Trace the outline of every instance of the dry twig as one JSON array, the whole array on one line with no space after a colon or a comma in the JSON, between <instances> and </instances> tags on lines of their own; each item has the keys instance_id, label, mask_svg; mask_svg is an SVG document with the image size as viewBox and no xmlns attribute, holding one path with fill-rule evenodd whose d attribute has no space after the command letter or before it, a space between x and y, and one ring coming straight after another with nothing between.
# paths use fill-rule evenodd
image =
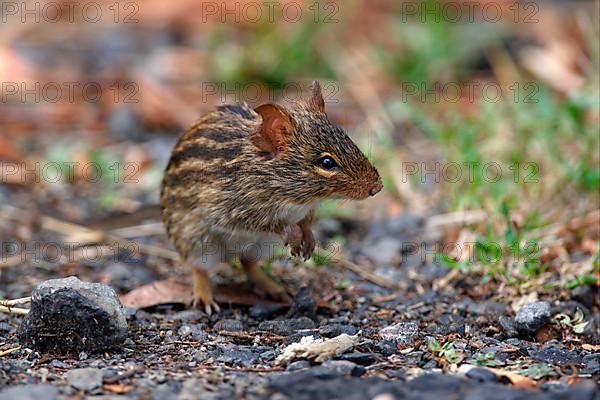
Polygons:
<instances>
[{"instance_id":1,"label":"dry twig","mask_svg":"<svg viewBox=\"0 0 600 400\"><path fill-rule=\"evenodd\" d=\"M24 298L20 298L11 300L0 300L0 305L2 306L11 307L11 306L23 304L28 303L31 301L31 297L22 297Z\"/></svg>"},{"instance_id":2,"label":"dry twig","mask_svg":"<svg viewBox=\"0 0 600 400\"><path fill-rule=\"evenodd\" d=\"M8 307L0 305L0 312L16 314L21 315L27 315L29 312L29 310L27 309L11 307Z\"/></svg>"},{"instance_id":3,"label":"dry twig","mask_svg":"<svg viewBox=\"0 0 600 400\"><path fill-rule=\"evenodd\" d=\"M3 356L10 354L17 351L21 350L21 346L19 346L6 350L0 352L0 357Z\"/></svg>"}]
</instances>

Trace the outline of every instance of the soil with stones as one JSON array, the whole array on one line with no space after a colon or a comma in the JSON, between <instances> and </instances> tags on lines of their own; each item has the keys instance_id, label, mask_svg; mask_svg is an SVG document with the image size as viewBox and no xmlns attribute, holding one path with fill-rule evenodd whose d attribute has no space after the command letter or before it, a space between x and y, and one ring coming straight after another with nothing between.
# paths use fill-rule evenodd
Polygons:
<instances>
[{"instance_id":1,"label":"soil with stones","mask_svg":"<svg viewBox=\"0 0 600 400\"><path fill-rule=\"evenodd\" d=\"M0 313L0 367L0 399L48 399L103 395L135 399L226 399L230 398L267 399L481 399L597 399L600 364L597 298L591 286L556 293L522 304L516 312L510 306L515 299L502 296L492 282L483 284L479 278L455 273L435 263L427 262L428 243L422 218L406 215L393 220L358 223L333 219L322 220L315 226L321 240L332 235L346 236L345 251L374 274L396 284L395 288L384 288L334 263L318 266L285 259L275 262L271 269L295 295L292 306L263 301L233 268L223 268L216 279L221 286L228 283L246 296L247 306L237 301L221 302L221 313L210 316L180 304L160 305L144 309L124 308L129 333L123 343L112 349L64 354L18 346L17 332L24 319L21 315ZM8 299L28 296L37 285L47 279L76 274L83 280L106 283L122 293L174 273L154 258L125 252L109 258L71 264L43 263L3 269L0 295ZM324 339L334 338L344 334L355 337L354 347L323 362L298 357L285 364L276 362L283 349L307 336ZM558 325L554 317L560 313L573 316L579 308L588 324L580 335ZM423 244L407 250L397 244L409 233Z\"/></svg>"}]
</instances>

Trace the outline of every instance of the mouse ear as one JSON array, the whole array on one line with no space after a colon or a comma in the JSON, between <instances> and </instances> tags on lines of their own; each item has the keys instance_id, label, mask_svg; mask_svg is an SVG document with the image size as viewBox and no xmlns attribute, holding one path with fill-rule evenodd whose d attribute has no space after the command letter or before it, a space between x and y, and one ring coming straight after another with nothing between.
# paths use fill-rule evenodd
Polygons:
<instances>
[{"instance_id":1,"label":"mouse ear","mask_svg":"<svg viewBox=\"0 0 600 400\"><path fill-rule=\"evenodd\" d=\"M321 86L319 81L314 81L312 87L311 93L311 97L309 98L308 103L311 108L320 112L324 112L325 106L324 100L323 98Z\"/></svg>"},{"instance_id":2,"label":"mouse ear","mask_svg":"<svg viewBox=\"0 0 600 400\"><path fill-rule=\"evenodd\" d=\"M259 129L251 135L251 140L261 151L276 155L284 151L287 147L290 137L294 133L294 128L290 115L281 107L274 104L264 104L253 110L262 116L262 123Z\"/></svg>"}]
</instances>

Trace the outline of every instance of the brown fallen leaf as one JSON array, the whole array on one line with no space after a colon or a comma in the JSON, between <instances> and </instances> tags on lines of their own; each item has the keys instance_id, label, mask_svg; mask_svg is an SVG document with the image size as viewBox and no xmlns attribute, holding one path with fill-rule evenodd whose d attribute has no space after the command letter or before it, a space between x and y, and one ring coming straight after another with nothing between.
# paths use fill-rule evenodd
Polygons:
<instances>
[{"instance_id":1,"label":"brown fallen leaf","mask_svg":"<svg viewBox=\"0 0 600 400\"><path fill-rule=\"evenodd\" d=\"M189 284L176 279L171 278L166 280L154 282L137 288L119 297L124 306L139 308L143 308L150 307L162 304L191 304L193 297L192 288ZM286 306L290 306L290 302L272 300L260 296L253 292L246 285L240 284L232 284L225 286L216 286L214 293L215 300L220 304L225 304L241 306L251 306L257 303L270 304L274 304ZM335 311L335 307L319 298L316 302L318 308L330 311Z\"/></svg>"},{"instance_id":2,"label":"brown fallen leaf","mask_svg":"<svg viewBox=\"0 0 600 400\"><path fill-rule=\"evenodd\" d=\"M242 284L231 284L233 285L221 286L217 286L215 289L215 298L218 303L223 304L227 304L247 306L251 306L257 303L269 304L290 305L289 302L276 301L260 297Z\"/></svg>"},{"instance_id":3,"label":"brown fallen leaf","mask_svg":"<svg viewBox=\"0 0 600 400\"><path fill-rule=\"evenodd\" d=\"M192 291L191 286L174 279L166 279L168 280L157 281L137 288L124 295L120 295L120 299L124 306L139 308L144 308L162 304L179 303L186 304L190 304L192 300Z\"/></svg>"},{"instance_id":4,"label":"brown fallen leaf","mask_svg":"<svg viewBox=\"0 0 600 400\"><path fill-rule=\"evenodd\" d=\"M585 343L587 344L582 344L582 348L589 351L600 351L600 345L595 345L589 344Z\"/></svg>"},{"instance_id":5,"label":"brown fallen leaf","mask_svg":"<svg viewBox=\"0 0 600 400\"><path fill-rule=\"evenodd\" d=\"M464 364L460 366L458 372L461 374L466 374L470 370L474 368L483 368L488 370L492 372L499 377L503 377L509 380L513 386L519 388L528 389L537 387L537 383L533 380L524 376L518 374L514 372L495 368L489 367L479 366L468 364Z\"/></svg>"},{"instance_id":6,"label":"brown fallen leaf","mask_svg":"<svg viewBox=\"0 0 600 400\"><path fill-rule=\"evenodd\" d=\"M110 392L119 394L123 394L131 392L133 390L133 386L132 385L120 384L104 384L104 389Z\"/></svg>"}]
</instances>

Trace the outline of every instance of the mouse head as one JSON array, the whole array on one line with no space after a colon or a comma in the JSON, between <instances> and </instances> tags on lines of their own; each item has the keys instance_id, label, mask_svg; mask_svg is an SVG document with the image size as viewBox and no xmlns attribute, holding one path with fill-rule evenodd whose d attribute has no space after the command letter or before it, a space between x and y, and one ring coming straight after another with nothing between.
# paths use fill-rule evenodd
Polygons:
<instances>
[{"instance_id":1,"label":"mouse head","mask_svg":"<svg viewBox=\"0 0 600 400\"><path fill-rule=\"evenodd\" d=\"M376 194L382 189L382 182L378 172L356 145L343 130L328 119L325 113L325 106L320 83L315 81L308 101L296 104L288 109L274 104L261 105L254 110L262 117L261 127L251 135L252 142L269 160L281 178L289 180L288 184L298 192L303 194L303 199L320 200L335 198L340 198L360 200Z\"/></svg>"}]
</instances>

